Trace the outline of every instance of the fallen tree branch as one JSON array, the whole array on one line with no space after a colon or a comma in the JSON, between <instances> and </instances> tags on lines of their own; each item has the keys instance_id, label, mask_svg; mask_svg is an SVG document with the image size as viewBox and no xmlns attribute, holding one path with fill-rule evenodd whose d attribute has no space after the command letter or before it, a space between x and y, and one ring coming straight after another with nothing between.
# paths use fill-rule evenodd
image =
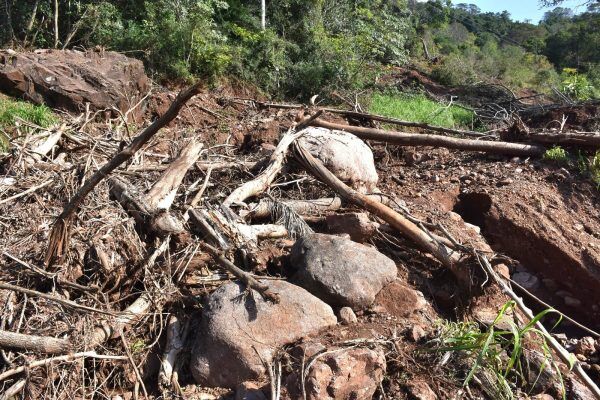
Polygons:
<instances>
[{"instance_id":1,"label":"fallen tree branch","mask_svg":"<svg viewBox=\"0 0 600 400\"><path fill-rule=\"evenodd\" d=\"M373 140L403 146L426 146L441 147L469 151L478 151L495 154L500 154L516 156L540 156L545 153L546 148L542 146L507 142L489 141L457 138L435 135L408 133L393 131L389 131L372 128L366 128L328 122L320 119L316 119L310 124L328 129L345 131L351 133L364 140Z\"/></svg>"},{"instance_id":2,"label":"fallen tree branch","mask_svg":"<svg viewBox=\"0 0 600 400\"><path fill-rule=\"evenodd\" d=\"M306 169L310 173L329 186L344 199L369 211L388 223L417 244L424 250L430 253L444 265L449 268L463 285L468 285L470 281L469 271L460 267L460 259L459 254L438 241L431 235L426 233L415 224L391 208L369 197L354 190L341 181L318 160L311 155L303 146L296 142L294 149L298 160Z\"/></svg>"},{"instance_id":3,"label":"fallen tree branch","mask_svg":"<svg viewBox=\"0 0 600 400\"><path fill-rule=\"evenodd\" d=\"M84 184L70 201L65 206L62 213L58 216L54 224L49 238L49 242L44 261L46 266L50 266L56 259L62 257L68 245L70 229L70 225L75 214L87 195L105 178L113 171L129 159L149 140L163 127L172 121L178 114L181 108L193 97L200 91L201 83L199 82L189 88L179 93L167 111L159 118L149 126L142 131L131 143L118 153L107 163L103 166Z\"/></svg>"},{"instance_id":4,"label":"fallen tree branch","mask_svg":"<svg viewBox=\"0 0 600 400\"><path fill-rule=\"evenodd\" d=\"M600 134L570 133L535 132L525 135L526 139L533 142L546 144L561 145L585 147L600 148Z\"/></svg>"},{"instance_id":5,"label":"fallen tree branch","mask_svg":"<svg viewBox=\"0 0 600 400\"><path fill-rule=\"evenodd\" d=\"M172 381L174 377L173 375L178 357L185 345L185 329L184 325L176 315L172 315L169 320L167 326L167 335L165 347L161 361L161 366L159 374L159 384L164 390L172 386L178 386Z\"/></svg>"},{"instance_id":6,"label":"fallen tree branch","mask_svg":"<svg viewBox=\"0 0 600 400\"><path fill-rule=\"evenodd\" d=\"M231 273L243 282L246 286L259 292L263 298L274 303L279 303L279 295L270 291L269 286L258 281L249 273L234 265L233 263L223 256L219 250L207 243L201 241L201 248L213 257L213 258L222 268Z\"/></svg>"},{"instance_id":7,"label":"fallen tree branch","mask_svg":"<svg viewBox=\"0 0 600 400\"><path fill-rule=\"evenodd\" d=\"M52 180L48 180L40 184L32 187L22 192L7 198L0 200L0 205L4 204L17 199L26 195L34 192L40 189L49 185L54 181Z\"/></svg>"},{"instance_id":8,"label":"fallen tree branch","mask_svg":"<svg viewBox=\"0 0 600 400\"><path fill-rule=\"evenodd\" d=\"M242 203L248 198L256 195L267 189L281 170L289 148L291 144L295 142L302 134L301 130L313 122L322 113L321 109L310 117L305 119L289 130L280 141L275 150L271 155L269 161L269 165L253 180L247 182L233 191L223 202L224 206L229 207L234 204L238 204Z\"/></svg>"},{"instance_id":9,"label":"fallen tree branch","mask_svg":"<svg viewBox=\"0 0 600 400\"><path fill-rule=\"evenodd\" d=\"M82 352L54 357L41 360L34 361L25 365L8 370L0 374L0 382L10 377L23 372L29 369L40 367L61 362L66 362L73 361L80 358L89 358L113 360L127 360L127 357L123 356L105 355L101 355L93 351L89 351L85 352Z\"/></svg>"},{"instance_id":10,"label":"fallen tree branch","mask_svg":"<svg viewBox=\"0 0 600 400\"><path fill-rule=\"evenodd\" d=\"M50 301L75 309L90 312L114 316L117 315L113 312L98 309L91 307L85 306L74 302L70 300L63 299L46 293L42 293L37 291L17 286L2 282L0 282L0 289L9 290L19 292L26 294L30 296L43 298Z\"/></svg>"},{"instance_id":11,"label":"fallen tree branch","mask_svg":"<svg viewBox=\"0 0 600 400\"><path fill-rule=\"evenodd\" d=\"M348 117L382 122L400 126L420 128L431 131L475 137L489 136L488 134L480 132L461 130L448 128L422 123L402 120L394 118L373 114L355 111L342 110L334 108L321 108L324 112L341 115ZM256 100L250 100L261 108L299 109L306 108L303 105L263 102Z\"/></svg>"},{"instance_id":12,"label":"fallen tree branch","mask_svg":"<svg viewBox=\"0 0 600 400\"><path fill-rule=\"evenodd\" d=\"M69 339L63 339L10 332L8 331L0 330L0 348L4 349L7 348L31 351L48 354L64 353L73 350L73 345ZM4 373L0 377L1 380Z\"/></svg>"}]
</instances>

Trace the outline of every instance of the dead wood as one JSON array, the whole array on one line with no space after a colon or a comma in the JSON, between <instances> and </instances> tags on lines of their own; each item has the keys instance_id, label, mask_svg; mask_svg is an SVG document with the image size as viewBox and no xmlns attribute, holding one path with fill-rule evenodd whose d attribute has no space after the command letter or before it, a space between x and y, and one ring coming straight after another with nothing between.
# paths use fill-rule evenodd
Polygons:
<instances>
[{"instance_id":1,"label":"dead wood","mask_svg":"<svg viewBox=\"0 0 600 400\"><path fill-rule=\"evenodd\" d=\"M477 137L489 136L488 134L480 132L454 129L448 128L422 123L402 120L394 118L373 114L356 111L342 110L334 108L321 108L324 112L341 115L352 118L383 122L399 126L412 127L432 131L466 136ZM303 105L263 102L256 100L250 100L261 108L299 109L306 108Z\"/></svg>"},{"instance_id":2,"label":"dead wood","mask_svg":"<svg viewBox=\"0 0 600 400\"><path fill-rule=\"evenodd\" d=\"M82 305L74 302L70 300L63 299L46 293L42 293L37 291L17 286L2 282L0 282L0 289L9 290L26 294L30 296L42 298L71 308L80 310L84 311L108 315L115 315L114 313Z\"/></svg>"},{"instance_id":3,"label":"dead wood","mask_svg":"<svg viewBox=\"0 0 600 400\"><path fill-rule=\"evenodd\" d=\"M432 236L422 230L414 223L389 207L367 196L356 191L345 184L332 173L318 160L312 156L309 152L296 142L294 147L297 159L306 169L310 173L329 186L344 199L369 211L388 223L417 244L424 250L430 253L452 272L462 284L467 285L470 280L469 271L461 267L459 254L438 241Z\"/></svg>"},{"instance_id":4,"label":"dead wood","mask_svg":"<svg viewBox=\"0 0 600 400\"><path fill-rule=\"evenodd\" d=\"M152 210L156 210L160 209L164 210L168 210L171 206L175 198L176 193L187 171L193 166L200 155L203 145L193 137L186 146L182 150L180 154L168 167L159 180L155 183L146 196L146 202Z\"/></svg>"},{"instance_id":5,"label":"dead wood","mask_svg":"<svg viewBox=\"0 0 600 400\"><path fill-rule=\"evenodd\" d=\"M424 146L441 147L469 151L479 151L494 154L499 154L517 156L542 156L546 150L544 146L504 142L466 139L425 134L416 134L353 126L328 122L321 119L318 119L312 122L312 125L329 129L349 132L364 140L373 140L403 146Z\"/></svg>"},{"instance_id":6,"label":"dead wood","mask_svg":"<svg viewBox=\"0 0 600 400\"><path fill-rule=\"evenodd\" d=\"M242 281L246 286L259 292L264 299L275 303L279 303L279 297L277 293L270 291L269 286L260 282L251 274L241 269L226 258L223 255L219 250L207 243L203 242L201 244L202 249L212 256L215 261L224 269L232 274Z\"/></svg>"},{"instance_id":7,"label":"dead wood","mask_svg":"<svg viewBox=\"0 0 600 400\"><path fill-rule=\"evenodd\" d=\"M567 133L540 132L538 133L530 133L525 136L526 140L538 143L558 145L575 146L579 147L600 148L600 134L572 133Z\"/></svg>"},{"instance_id":8,"label":"dead wood","mask_svg":"<svg viewBox=\"0 0 600 400\"><path fill-rule=\"evenodd\" d=\"M223 203L224 206L229 207L234 204L238 204L242 203L248 198L256 195L266 190L270 185L281 170L289 148L291 144L295 142L302 134L301 130L313 122L322 113L321 109L311 116L305 119L294 126L283 136L276 148L270 157L268 166L253 180L245 183L236 189L227 197Z\"/></svg>"},{"instance_id":9,"label":"dead wood","mask_svg":"<svg viewBox=\"0 0 600 400\"><path fill-rule=\"evenodd\" d=\"M325 213L339 210L343 207L343 203L341 197L333 197L331 198L325 198L309 200L291 200L283 201L284 204L298 214L302 216L310 216L321 215ZM254 218L260 219L270 217L273 203L270 199L262 199L256 204L252 206L251 210L244 215L245 219ZM390 199L386 196L378 194L369 194L366 196L370 197L379 202L387 205L390 203Z\"/></svg>"},{"instance_id":10,"label":"dead wood","mask_svg":"<svg viewBox=\"0 0 600 400\"><path fill-rule=\"evenodd\" d=\"M32 165L42 160L54 147L58 143L66 129L66 124L62 124L61 126L54 131L49 133L45 140L35 140L31 147L31 152L26 159L26 166Z\"/></svg>"},{"instance_id":11,"label":"dead wood","mask_svg":"<svg viewBox=\"0 0 600 400\"><path fill-rule=\"evenodd\" d=\"M172 386L177 389L179 383L173 382L175 369L178 356L185 347L186 332L187 324L182 324L180 318L173 314L169 319L167 326L167 335L165 347L161 361L161 366L159 374L159 385L165 389Z\"/></svg>"},{"instance_id":12,"label":"dead wood","mask_svg":"<svg viewBox=\"0 0 600 400\"><path fill-rule=\"evenodd\" d=\"M163 127L173 120L178 114L181 108L194 96L201 90L201 83L199 82L189 88L180 92L167 111L159 118L149 126L142 131L131 143L118 153L107 163L103 166L94 174L65 206L62 213L58 216L53 226L49 239L48 247L45 257L45 265L50 266L56 259L61 257L68 246L70 227L73 217L86 196L105 178L113 171L129 159L153 136Z\"/></svg>"},{"instance_id":13,"label":"dead wood","mask_svg":"<svg viewBox=\"0 0 600 400\"><path fill-rule=\"evenodd\" d=\"M51 354L64 353L73 349L73 346L70 340L51 337L47 337L32 335L17 333L6 331L0 331L0 348L4 349L8 348L13 349L32 351L40 353Z\"/></svg>"}]
</instances>

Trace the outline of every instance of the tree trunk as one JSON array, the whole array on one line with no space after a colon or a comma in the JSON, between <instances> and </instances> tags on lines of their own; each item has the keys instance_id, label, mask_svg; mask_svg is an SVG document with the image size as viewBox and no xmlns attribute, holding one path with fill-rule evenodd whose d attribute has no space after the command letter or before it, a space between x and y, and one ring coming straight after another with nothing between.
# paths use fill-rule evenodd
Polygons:
<instances>
[{"instance_id":1,"label":"tree trunk","mask_svg":"<svg viewBox=\"0 0 600 400\"><path fill-rule=\"evenodd\" d=\"M266 0L261 0L261 29L264 31L266 28Z\"/></svg>"},{"instance_id":2,"label":"tree trunk","mask_svg":"<svg viewBox=\"0 0 600 400\"><path fill-rule=\"evenodd\" d=\"M54 0L54 48L58 48L59 36L58 22L59 18L59 7L58 0Z\"/></svg>"}]
</instances>

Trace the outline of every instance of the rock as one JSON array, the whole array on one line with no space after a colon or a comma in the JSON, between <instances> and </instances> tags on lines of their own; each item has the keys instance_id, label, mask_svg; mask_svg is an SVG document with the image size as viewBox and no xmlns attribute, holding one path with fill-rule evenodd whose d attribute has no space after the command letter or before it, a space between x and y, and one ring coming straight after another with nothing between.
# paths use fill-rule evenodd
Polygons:
<instances>
[{"instance_id":1,"label":"rock","mask_svg":"<svg viewBox=\"0 0 600 400\"><path fill-rule=\"evenodd\" d=\"M494 266L494 271L499 274L502 278L506 279L510 279L510 271L509 267L505 264L501 263Z\"/></svg>"},{"instance_id":2,"label":"rock","mask_svg":"<svg viewBox=\"0 0 600 400\"><path fill-rule=\"evenodd\" d=\"M322 128L310 127L304 130L305 134L298 140L313 156L317 158L334 174L343 181L348 183L355 189L363 193L377 192L378 175L375 167L373 154L370 148L360 139L350 133Z\"/></svg>"},{"instance_id":3,"label":"rock","mask_svg":"<svg viewBox=\"0 0 600 400\"><path fill-rule=\"evenodd\" d=\"M362 243L372 238L380 224L370 220L367 213L347 213L345 214L333 214L326 217L327 226L329 233L335 234L344 233L348 234L353 241Z\"/></svg>"},{"instance_id":4,"label":"rock","mask_svg":"<svg viewBox=\"0 0 600 400\"><path fill-rule=\"evenodd\" d=\"M336 351L332 349L317 359L311 367L305 379L306 399L311 400L370 400L382 381L386 371L386 363L383 349L353 348L348 348ZM297 399L302 399L301 391L298 389L301 381L296 374L289 382L290 392L298 395L291 397Z\"/></svg>"},{"instance_id":5,"label":"rock","mask_svg":"<svg viewBox=\"0 0 600 400\"><path fill-rule=\"evenodd\" d=\"M527 272L518 272L513 275L512 279L518 284L527 290L533 291L539 288L540 284L540 279L535 276Z\"/></svg>"},{"instance_id":6,"label":"rock","mask_svg":"<svg viewBox=\"0 0 600 400\"><path fill-rule=\"evenodd\" d=\"M350 325L358 322L357 316L355 314L353 310L349 307L342 307L339 312L339 318L340 322L344 325Z\"/></svg>"},{"instance_id":7,"label":"rock","mask_svg":"<svg viewBox=\"0 0 600 400\"><path fill-rule=\"evenodd\" d=\"M148 92L151 86L150 79L146 76L142 62L115 52L108 52L65 50L37 50L33 52L22 52L11 55L4 51L0 51L0 91L18 98L22 98L38 104L45 104L51 107L78 113L85 110L85 104L89 102L91 112L116 107L124 114L142 99ZM137 107L130 115L134 121L141 121L143 107Z\"/></svg>"},{"instance_id":8,"label":"rock","mask_svg":"<svg viewBox=\"0 0 600 400\"><path fill-rule=\"evenodd\" d=\"M321 234L311 234L300 239L296 242L291 251L291 263L296 272L292 277L293 281L332 306L341 307L347 306L356 310L365 309L373 303L378 292L387 284L395 279L397 272L395 263L390 259L373 248L339 237Z\"/></svg>"},{"instance_id":9,"label":"rock","mask_svg":"<svg viewBox=\"0 0 600 400\"><path fill-rule=\"evenodd\" d=\"M255 382L245 382L240 384L236 390L235 395L235 400L268 400L264 393Z\"/></svg>"},{"instance_id":10,"label":"rock","mask_svg":"<svg viewBox=\"0 0 600 400\"><path fill-rule=\"evenodd\" d=\"M420 381L413 381L415 382L410 382L406 384L406 388L409 395L408 398L412 400L436 400L438 399L437 395L433 391L426 382Z\"/></svg>"},{"instance_id":11,"label":"rock","mask_svg":"<svg viewBox=\"0 0 600 400\"><path fill-rule=\"evenodd\" d=\"M409 330L409 339L413 341L414 342L418 342L427 335L424 329L419 325L413 325Z\"/></svg>"},{"instance_id":12,"label":"rock","mask_svg":"<svg viewBox=\"0 0 600 400\"><path fill-rule=\"evenodd\" d=\"M250 296L241 284L229 283L222 286L209 296L204 306L202 319L191 358L191 369L196 382L204 385L234 388L241 382L260 379L265 373L264 363L269 363L277 348L337 323L336 317L330 307L303 289L285 281L269 281L270 289L280 295L280 302L276 304L269 303L254 291Z\"/></svg>"},{"instance_id":13,"label":"rock","mask_svg":"<svg viewBox=\"0 0 600 400\"><path fill-rule=\"evenodd\" d=\"M582 303L579 299L577 299L573 297L567 296L563 299L566 305L572 307L579 307L583 304Z\"/></svg>"},{"instance_id":14,"label":"rock","mask_svg":"<svg viewBox=\"0 0 600 400\"><path fill-rule=\"evenodd\" d=\"M569 384L570 382L567 398L571 400L596 400L598 399L594 394L587 386L573 378L571 378Z\"/></svg>"},{"instance_id":15,"label":"rock","mask_svg":"<svg viewBox=\"0 0 600 400\"><path fill-rule=\"evenodd\" d=\"M595 340L591 337L587 336L589 337L584 337L578 341L577 345L575 347L575 352L582 355L586 357L588 357L592 355L596 352L596 345Z\"/></svg>"},{"instance_id":16,"label":"rock","mask_svg":"<svg viewBox=\"0 0 600 400\"><path fill-rule=\"evenodd\" d=\"M416 290L399 280L396 280L383 288L378 294L376 298L376 303L384 308L389 314L399 318L407 318L416 312L423 309L428 304L421 292Z\"/></svg>"}]
</instances>

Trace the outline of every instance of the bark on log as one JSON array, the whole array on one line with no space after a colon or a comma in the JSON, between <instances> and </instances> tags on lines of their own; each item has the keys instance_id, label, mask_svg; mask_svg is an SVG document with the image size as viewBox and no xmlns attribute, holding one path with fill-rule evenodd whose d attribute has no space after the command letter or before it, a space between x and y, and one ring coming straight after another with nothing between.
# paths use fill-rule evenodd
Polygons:
<instances>
[{"instance_id":1,"label":"bark on log","mask_svg":"<svg viewBox=\"0 0 600 400\"><path fill-rule=\"evenodd\" d=\"M180 92L167 111L159 118L134 138L130 145L126 147L114 156L109 162L104 165L94 174L65 206L62 213L58 216L53 226L49 239L49 243L44 262L46 266L50 266L56 259L62 257L68 245L70 227L71 221L77 210L85 198L101 181L122 164L128 160L149 140L163 127L169 123L176 117L183 106L193 97L200 92L201 87L201 83L199 82L187 89Z\"/></svg>"},{"instance_id":2,"label":"bark on log","mask_svg":"<svg viewBox=\"0 0 600 400\"><path fill-rule=\"evenodd\" d=\"M295 150L297 159L306 169L318 179L329 186L344 199L371 212L388 223L418 245L424 250L430 253L452 272L463 285L468 285L470 281L469 271L460 265L460 254L449 248L426 233L415 224L391 208L369 197L354 190L341 181L296 141Z\"/></svg>"},{"instance_id":3,"label":"bark on log","mask_svg":"<svg viewBox=\"0 0 600 400\"><path fill-rule=\"evenodd\" d=\"M4 331L0 331L0 348L5 349L14 349L31 351L48 354L64 353L73 349L71 341L67 339L62 339L51 337L45 337Z\"/></svg>"},{"instance_id":4,"label":"bark on log","mask_svg":"<svg viewBox=\"0 0 600 400\"><path fill-rule=\"evenodd\" d=\"M538 132L540 133L530 133L525 136L526 139L533 142L547 144L561 145L596 148L600 148L600 134L569 133Z\"/></svg>"},{"instance_id":5,"label":"bark on log","mask_svg":"<svg viewBox=\"0 0 600 400\"><path fill-rule=\"evenodd\" d=\"M379 141L402 146L427 146L440 147L470 151L478 151L496 154L500 154L516 156L542 156L546 150L544 146L504 142L465 139L435 135L407 133L394 131L388 131L371 128L366 128L328 122L320 119L315 119L311 125L329 129L345 131L353 134L362 139Z\"/></svg>"}]
</instances>

